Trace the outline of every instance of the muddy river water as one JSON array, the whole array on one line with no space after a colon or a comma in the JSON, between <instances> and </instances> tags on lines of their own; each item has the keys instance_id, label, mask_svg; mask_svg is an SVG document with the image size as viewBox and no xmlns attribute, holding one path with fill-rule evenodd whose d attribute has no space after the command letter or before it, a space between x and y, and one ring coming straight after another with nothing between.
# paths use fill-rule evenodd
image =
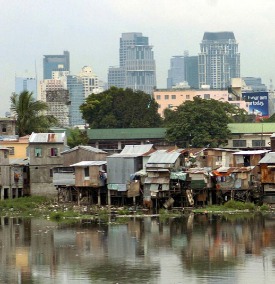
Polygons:
<instances>
[{"instance_id":1,"label":"muddy river water","mask_svg":"<svg viewBox=\"0 0 275 284\"><path fill-rule=\"evenodd\" d=\"M195 215L191 214L180 218L161 218L148 216L141 218L121 218L96 222L85 220L74 223L58 223L43 219L14 218L0 217L0 283L130 283L250 283L275 283L275 215L270 214L214 216L207 214Z\"/></svg>"}]
</instances>

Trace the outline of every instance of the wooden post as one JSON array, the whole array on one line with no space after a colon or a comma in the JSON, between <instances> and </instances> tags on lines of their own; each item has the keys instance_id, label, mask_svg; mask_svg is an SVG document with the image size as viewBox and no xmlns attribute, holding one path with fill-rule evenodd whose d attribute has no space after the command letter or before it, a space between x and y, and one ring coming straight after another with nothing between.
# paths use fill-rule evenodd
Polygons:
<instances>
[{"instance_id":1,"label":"wooden post","mask_svg":"<svg viewBox=\"0 0 275 284\"><path fill-rule=\"evenodd\" d=\"M110 208L111 204L111 196L110 189L107 189L108 193L108 205Z\"/></svg>"},{"instance_id":2,"label":"wooden post","mask_svg":"<svg viewBox=\"0 0 275 284\"><path fill-rule=\"evenodd\" d=\"M99 187L98 190L98 206L101 206L101 198L100 193L101 191Z\"/></svg>"}]
</instances>

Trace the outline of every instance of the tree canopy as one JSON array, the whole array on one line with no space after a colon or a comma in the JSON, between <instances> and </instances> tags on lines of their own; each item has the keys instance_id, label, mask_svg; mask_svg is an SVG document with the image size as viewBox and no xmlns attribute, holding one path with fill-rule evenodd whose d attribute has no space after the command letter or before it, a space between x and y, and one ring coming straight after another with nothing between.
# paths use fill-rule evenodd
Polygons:
<instances>
[{"instance_id":1,"label":"tree canopy","mask_svg":"<svg viewBox=\"0 0 275 284\"><path fill-rule=\"evenodd\" d=\"M11 105L11 111L13 115L15 115L16 120L16 124L17 134L20 136L31 134L33 132L46 132L51 127L57 125L57 119L54 117L45 115L44 113L48 108L47 103L40 101L36 101L33 97L33 93L26 91L24 91L19 94L14 94L10 97Z\"/></svg>"},{"instance_id":2,"label":"tree canopy","mask_svg":"<svg viewBox=\"0 0 275 284\"><path fill-rule=\"evenodd\" d=\"M138 128L161 127L162 120L158 112L158 105L151 96L141 91L134 91L131 89L124 89L113 87L99 94L92 94L86 99L85 103L80 106L83 118L84 118L91 128Z\"/></svg>"},{"instance_id":3,"label":"tree canopy","mask_svg":"<svg viewBox=\"0 0 275 284\"><path fill-rule=\"evenodd\" d=\"M237 107L227 102L221 102L213 99L207 100L195 97L193 101L187 101L181 105L175 110L166 109L164 115L165 115L165 119L164 123L167 129L166 137L168 141L173 142L178 145L184 147L188 146L197 147L218 147L225 144L230 135L230 131L227 124L234 121L233 116L243 114L243 111Z\"/></svg>"},{"instance_id":4,"label":"tree canopy","mask_svg":"<svg viewBox=\"0 0 275 284\"><path fill-rule=\"evenodd\" d=\"M85 130L81 130L78 128L71 128L73 129L69 129L68 134L67 143L70 148L72 148L79 145L87 145L89 141L89 139Z\"/></svg>"}]
</instances>

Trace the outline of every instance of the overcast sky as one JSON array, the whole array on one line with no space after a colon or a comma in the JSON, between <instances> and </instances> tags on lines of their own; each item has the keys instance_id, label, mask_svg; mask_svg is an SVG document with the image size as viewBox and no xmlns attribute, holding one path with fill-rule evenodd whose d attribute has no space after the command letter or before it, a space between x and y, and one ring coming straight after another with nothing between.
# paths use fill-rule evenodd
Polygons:
<instances>
[{"instance_id":1,"label":"overcast sky","mask_svg":"<svg viewBox=\"0 0 275 284\"><path fill-rule=\"evenodd\" d=\"M197 55L204 32L233 31L236 39L239 44L239 51L241 55L241 76L250 76L261 77L266 86L270 84L270 79L275 80L275 0L124 0L0 0L1 7L0 26L0 81L1 93L0 116L4 115L9 109L9 98L15 87L15 76L34 76L36 67L38 79L42 80L42 62L44 54L62 54L64 49L70 51L71 67L71 74L78 74L84 65L90 65L101 80L107 81L108 66L117 66L119 62L119 39L122 32L142 32L144 36L148 36L154 51L157 71L157 88L165 88L170 59L174 55L182 55L184 50L188 50L190 55Z\"/></svg>"}]
</instances>

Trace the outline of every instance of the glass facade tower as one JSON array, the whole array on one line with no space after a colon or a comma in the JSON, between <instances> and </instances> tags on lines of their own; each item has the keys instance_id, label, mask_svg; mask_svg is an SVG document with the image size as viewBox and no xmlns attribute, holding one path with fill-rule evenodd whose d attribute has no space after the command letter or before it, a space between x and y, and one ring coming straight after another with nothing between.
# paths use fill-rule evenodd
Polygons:
<instances>
[{"instance_id":1,"label":"glass facade tower","mask_svg":"<svg viewBox=\"0 0 275 284\"><path fill-rule=\"evenodd\" d=\"M209 85L213 89L223 89L227 88L230 84L231 78L240 78L240 55L238 52L238 43L237 43L233 32L205 32L202 41L200 45L199 62L199 86L205 85Z\"/></svg>"},{"instance_id":2,"label":"glass facade tower","mask_svg":"<svg viewBox=\"0 0 275 284\"><path fill-rule=\"evenodd\" d=\"M55 71L70 71L70 55L68 51L65 51L64 50L63 55L44 55L43 62L43 79L52 79L52 72Z\"/></svg>"}]
</instances>

